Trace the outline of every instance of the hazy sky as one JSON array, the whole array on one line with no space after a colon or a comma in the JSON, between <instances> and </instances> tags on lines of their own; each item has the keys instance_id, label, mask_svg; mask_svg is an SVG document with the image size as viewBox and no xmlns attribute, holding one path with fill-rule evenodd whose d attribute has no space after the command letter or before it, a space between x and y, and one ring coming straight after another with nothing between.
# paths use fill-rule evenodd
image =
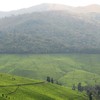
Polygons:
<instances>
[{"instance_id":1,"label":"hazy sky","mask_svg":"<svg viewBox=\"0 0 100 100\"><path fill-rule=\"evenodd\" d=\"M100 0L0 0L0 11L4 11L17 10L18 9L30 7L38 4L45 3L55 3L68 5L73 6L82 6L92 4L99 4L100 6Z\"/></svg>"}]
</instances>

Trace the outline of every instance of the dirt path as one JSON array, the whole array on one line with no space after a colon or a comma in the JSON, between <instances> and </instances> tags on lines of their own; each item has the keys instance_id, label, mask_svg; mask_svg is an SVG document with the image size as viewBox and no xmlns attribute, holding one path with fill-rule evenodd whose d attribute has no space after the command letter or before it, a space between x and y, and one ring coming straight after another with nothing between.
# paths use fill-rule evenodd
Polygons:
<instances>
[{"instance_id":1,"label":"dirt path","mask_svg":"<svg viewBox=\"0 0 100 100\"><path fill-rule=\"evenodd\" d=\"M7 85L0 85L0 88L7 87L20 86L27 86L31 85L42 84L43 84L47 82L37 82L35 83L27 83L19 84Z\"/></svg>"}]
</instances>

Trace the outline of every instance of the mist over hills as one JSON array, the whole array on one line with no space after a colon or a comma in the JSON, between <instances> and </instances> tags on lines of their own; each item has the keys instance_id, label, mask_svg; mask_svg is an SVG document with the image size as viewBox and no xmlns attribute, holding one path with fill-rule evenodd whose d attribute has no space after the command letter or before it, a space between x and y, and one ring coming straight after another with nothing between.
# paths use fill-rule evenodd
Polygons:
<instances>
[{"instance_id":1,"label":"mist over hills","mask_svg":"<svg viewBox=\"0 0 100 100\"><path fill-rule=\"evenodd\" d=\"M0 14L0 18L5 17L9 17L10 16L23 14L37 12L49 11L56 10L65 10L69 12L80 13L86 13L93 12L100 13L100 5L93 4L91 5L79 7L75 7L59 4L54 4L45 3L38 5L27 8L25 8L17 10L6 12L2 12L1 10Z\"/></svg>"},{"instance_id":2,"label":"mist over hills","mask_svg":"<svg viewBox=\"0 0 100 100\"><path fill-rule=\"evenodd\" d=\"M4 12L2 13L9 15L9 17L1 18L0 21L0 53L77 53L75 52L82 53L100 53L100 6L98 5L92 5L85 7L69 7L64 5L50 4L43 4L36 6L26 9L21 9L21 10L4 13Z\"/></svg>"}]
</instances>

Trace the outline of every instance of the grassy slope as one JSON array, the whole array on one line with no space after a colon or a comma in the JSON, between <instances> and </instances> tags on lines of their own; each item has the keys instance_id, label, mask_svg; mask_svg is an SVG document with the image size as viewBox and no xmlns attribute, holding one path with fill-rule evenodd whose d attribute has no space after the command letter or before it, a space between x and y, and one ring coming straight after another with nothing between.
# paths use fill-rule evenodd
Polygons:
<instances>
[{"instance_id":1,"label":"grassy slope","mask_svg":"<svg viewBox=\"0 0 100 100\"><path fill-rule=\"evenodd\" d=\"M92 85L99 84L100 82L100 76L99 75L88 72L81 70L76 70L74 71L68 72L67 74L59 79L60 82L63 82L61 83L68 86L72 86L73 84L77 85L80 81L82 84L83 85L88 85L86 84Z\"/></svg>"},{"instance_id":2,"label":"grassy slope","mask_svg":"<svg viewBox=\"0 0 100 100\"><path fill-rule=\"evenodd\" d=\"M76 84L81 81L84 84L88 84L100 83L100 66L100 55L96 54L67 54L63 55L59 54L58 56L58 54L52 55L54 54L48 55L44 55L40 54L42 55L0 55L0 71L2 72L11 73L17 75L18 75L35 79L46 79L47 76L53 77L56 80L58 80L64 84L66 84L70 86L75 83Z\"/></svg>"},{"instance_id":3,"label":"grassy slope","mask_svg":"<svg viewBox=\"0 0 100 100\"><path fill-rule=\"evenodd\" d=\"M0 100L9 100L8 98L10 97L10 100L84 100L88 100L86 95L84 94L86 93L80 93L76 91L71 90L71 89L56 85L57 84L44 83L43 84L39 84L24 86L20 86L17 90L16 92L12 92L16 90L17 86L9 87L2 87L2 88L0 87ZM12 76L7 74L0 74L0 86L2 85L16 84L21 83L26 83L31 82L36 83L34 82L39 82L39 81L27 79L25 78L15 76L13 77L17 80L11 80ZM6 97L7 95L7 99L4 99L6 98L1 96L3 93Z\"/></svg>"}]
</instances>

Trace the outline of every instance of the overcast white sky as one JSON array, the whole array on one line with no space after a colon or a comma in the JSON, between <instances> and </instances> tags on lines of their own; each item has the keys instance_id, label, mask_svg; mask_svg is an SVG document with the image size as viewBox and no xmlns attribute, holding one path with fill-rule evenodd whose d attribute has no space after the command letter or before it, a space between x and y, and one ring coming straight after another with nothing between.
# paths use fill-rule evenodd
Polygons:
<instances>
[{"instance_id":1,"label":"overcast white sky","mask_svg":"<svg viewBox=\"0 0 100 100\"><path fill-rule=\"evenodd\" d=\"M100 6L100 0L0 0L0 11L4 11L17 10L18 9L30 7L36 5L43 3L52 3L63 4L73 6L81 6L93 4L99 4Z\"/></svg>"}]
</instances>

